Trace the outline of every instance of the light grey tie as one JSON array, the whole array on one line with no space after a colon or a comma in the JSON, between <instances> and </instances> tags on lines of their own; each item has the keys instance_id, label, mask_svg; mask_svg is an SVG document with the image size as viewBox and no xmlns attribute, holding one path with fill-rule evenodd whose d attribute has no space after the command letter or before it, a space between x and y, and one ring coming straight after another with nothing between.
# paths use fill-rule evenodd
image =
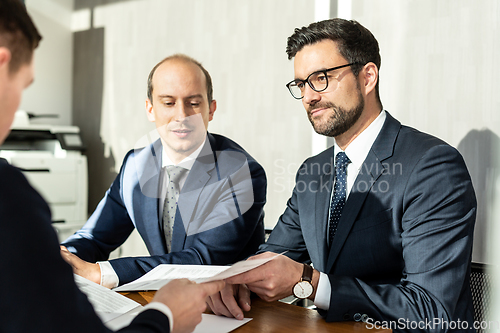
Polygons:
<instances>
[{"instance_id":1,"label":"light grey tie","mask_svg":"<svg viewBox=\"0 0 500 333\"><path fill-rule=\"evenodd\" d=\"M169 182L167 186L166 194L163 209L163 223L166 245L169 253L171 251L172 237L178 198L180 193L179 182L180 179L188 169L176 166L167 166L166 171L169 176Z\"/></svg>"}]
</instances>

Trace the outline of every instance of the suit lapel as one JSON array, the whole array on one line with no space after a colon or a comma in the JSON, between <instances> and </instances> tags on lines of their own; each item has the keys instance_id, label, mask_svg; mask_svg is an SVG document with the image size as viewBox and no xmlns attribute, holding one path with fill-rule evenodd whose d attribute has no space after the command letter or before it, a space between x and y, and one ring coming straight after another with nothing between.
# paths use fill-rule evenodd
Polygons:
<instances>
[{"instance_id":1,"label":"suit lapel","mask_svg":"<svg viewBox=\"0 0 500 333\"><path fill-rule=\"evenodd\" d=\"M166 249L165 245L161 218L159 218L159 199L161 196L160 188L162 157L162 148L161 141L158 140L135 155L134 161L139 179L139 186L136 186L134 190L134 206L136 211L140 212L139 216L140 220L136 218L136 227L147 245L150 254L154 255L158 255L166 253Z\"/></svg>"},{"instance_id":2,"label":"suit lapel","mask_svg":"<svg viewBox=\"0 0 500 333\"><path fill-rule=\"evenodd\" d=\"M315 268L320 271L324 271L324 266L326 259L328 249L327 244L326 232L328 224L328 217L330 196L332 188L332 181L334 176L332 170L333 169L331 164L333 160L333 148L329 149L331 153L327 156L330 156L330 164L326 164L328 161L320 165L325 165L325 172L320 177L320 188L316 191L314 215L313 221L316 221L316 240L318 252L319 262L314 264L318 266ZM326 184L326 188L324 191L321 187L322 184Z\"/></svg>"},{"instance_id":3,"label":"suit lapel","mask_svg":"<svg viewBox=\"0 0 500 333\"><path fill-rule=\"evenodd\" d=\"M212 147L215 147L215 139L211 135L207 133L208 139L205 144L191 169L180 194L176 214L172 239L172 251L178 251L183 250L186 238L189 233L189 225L192 220L198 200L202 191L206 186L211 177L211 172L215 167L216 163L213 152Z\"/></svg>"},{"instance_id":4,"label":"suit lapel","mask_svg":"<svg viewBox=\"0 0 500 333\"><path fill-rule=\"evenodd\" d=\"M395 143L401 124L396 120L387 112L385 123L367 156L352 188L343 210L338 226L334 241L330 249L326 266L326 272L330 272L351 229L359 213L368 194L380 176L384 171L384 167L382 161L392 156Z\"/></svg>"}]
</instances>

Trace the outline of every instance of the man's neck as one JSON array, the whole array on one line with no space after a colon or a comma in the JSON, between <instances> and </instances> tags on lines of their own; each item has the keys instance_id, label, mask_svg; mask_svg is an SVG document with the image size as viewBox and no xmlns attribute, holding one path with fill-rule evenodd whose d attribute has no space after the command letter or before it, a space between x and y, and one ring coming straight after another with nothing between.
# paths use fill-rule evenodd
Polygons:
<instances>
[{"instance_id":1,"label":"man's neck","mask_svg":"<svg viewBox=\"0 0 500 333\"><path fill-rule=\"evenodd\" d=\"M365 108L362 114L356 123L348 130L344 133L340 135L335 137L335 140L340 149L345 150L353 140L354 140L378 117L382 109L378 107L371 108Z\"/></svg>"},{"instance_id":2,"label":"man's neck","mask_svg":"<svg viewBox=\"0 0 500 333\"><path fill-rule=\"evenodd\" d=\"M170 150L168 149L166 149L164 150L171 162L175 165L179 164L181 162L191 154L192 152L178 153Z\"/></svg>"},{"instance_id":3,"label":"man's neck","mask_svg":"<svg viewBox=\"0 0 500 333\"><path fill-rule=\"evenodd\" d=\"M201 147L204 145L205 141L202 141L200 145L199 145L193 149L191 149L188 151L181 151L183 152L176 151L172 149L167 145L163 141L163 139L162 139L163 151L171 162L174 164L172 165L177 165L183 161L194 153L199 150L201 150Z\"/></svg>"}]
</instances>

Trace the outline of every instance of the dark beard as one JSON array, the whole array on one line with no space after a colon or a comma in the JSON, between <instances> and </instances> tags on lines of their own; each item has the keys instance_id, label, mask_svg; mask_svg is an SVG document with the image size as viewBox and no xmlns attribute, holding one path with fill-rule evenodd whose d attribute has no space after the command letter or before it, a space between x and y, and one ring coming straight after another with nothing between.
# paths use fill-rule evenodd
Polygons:
<instances>
[{"instance_id":1,"label":"dark beard","mask_svg":"<svg viewBox=\"0 0 500 333\"><path fill-rule=\"evenodd\" d=\"M344 133L354 125L360 117L364 108L364 101L360 92L357 106L349 110L336 106L332 102L319 103L309 107L307 114L310 121L315 131L319 134L331 137L336 137ZM323 126L317 126L311 116L311 110L319 108L328 108L332 110L326 122Z\"/></svg>"}]
</instances>

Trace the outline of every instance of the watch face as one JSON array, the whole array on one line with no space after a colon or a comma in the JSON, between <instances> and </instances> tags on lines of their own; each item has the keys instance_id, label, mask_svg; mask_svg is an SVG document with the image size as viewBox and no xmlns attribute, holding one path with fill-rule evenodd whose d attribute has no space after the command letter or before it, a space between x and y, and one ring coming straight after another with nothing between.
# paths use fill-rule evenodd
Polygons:
<instances>
[{"instance_id":1,"label":"watch face","mask_svg":"<svg viewBox=\"0 0 500 333\"><path fill-rule=\"evenodd\" d=\"M294 296L301 299L304 299L312 295L313 291L313 287L311 283L307 281L301 281L294 285L293 292Z\"/></svg>"}]
</instances>

